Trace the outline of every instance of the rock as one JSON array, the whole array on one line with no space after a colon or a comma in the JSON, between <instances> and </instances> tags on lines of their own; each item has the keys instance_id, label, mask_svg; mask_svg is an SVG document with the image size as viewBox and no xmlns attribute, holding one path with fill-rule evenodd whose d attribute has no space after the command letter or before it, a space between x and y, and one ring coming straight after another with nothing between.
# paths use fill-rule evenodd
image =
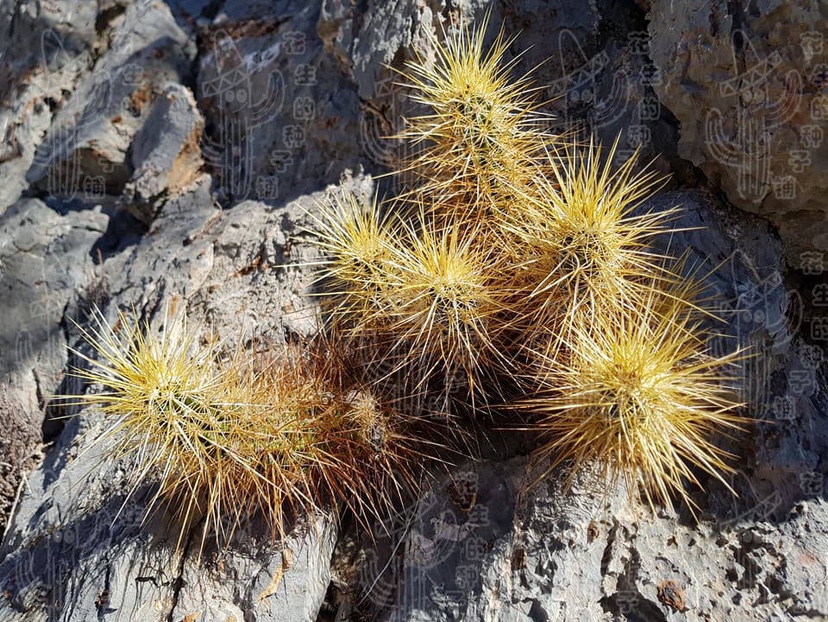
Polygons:
<instances>
[{"instance_id":1,"label":"rock","mask_svg":"<svg viewBox=\"0 0 828 622\"><path fill-rule=\"evenodd\" d=\"M144 532L140 530L141 519L146 509L146 493L133 495L129 506L123 506L129 485L124 466L103 458L101 445L86 446L84 459L78 460L80 448L75 435L88 442L101 432L103 422L73 419L66 427L49 459L28 481L27 492L21 498L17 516L28 516L8 536L4 543L2 567L7 598L0 609L4 620L44 620L59 614L66 620L94 620L105 612L126 611L137 619L162 620L162 605L171 597L179 562L169 548L175 545L152 535L159 527L152 521Z\"/></svg>"},{"instance_id":2,"label":"rock","mask_svg":"<svg viewBox=\"0 0 828 622\"><path fill-rule=\"evenodd\" d=\"M183 82L189 73L191 61L195 54L195 46L175 22L166 5L144 1L123 8L109 34L110 51L68 93L72 99L62 95L56 116L40 144L25 179L41 191L67 200L79 196L95 199L106 195L120 195L131 174L127 152L136 133L148 117L152 103L170 82ZM58 50L62 49L63 43L59 35L54 31L49 34Z\"/></svg>"},{"instance_id":3,"label":"rock","mask_svg":"<svg viewBox=\"0 0 828 622\"><path fill-rule=\"evenodd\" d=\"M191 92L181 85L171 83L155 102L145 124L137 133L132 145L131 161L134 174L125 192L133 197L128 205L139 220L149 224L155 216L155 211L163 199L181 194L196 178L202 165L200 146L204 123Z\"/></svg>"},{"instance_id":4,"label":"rock","mask_svg":"<svg viewBox=\"0 0 828 622\"><path fill-rule=\"evenodd\" d=\"M387 3L372 2L370 8L363 13L354 13L348 5L338 0L325 0L322 4L317 29L318 35L325 42L326 51L336 57L357 83L359 96L363 99L374 99L384 83L394 79L385 66L391 65L400 52L423 46L421 28L432 30L439 20L438 15L443 6L439 2L421 3L408 0Z\"/></svg>"},{"instance_id":5,"label":"rock","mask_svg":"<svg viewBox=\"0 0 828 622\"><path fill-rule=\"evenodd\" d=\"M239 620L253 619L259 622L301 622L314 620L325 596L330 579L330 558L336 541L337 529L330 517L320 516L298 527L275 552L268 545L260 548L266 553L257 552L253 557L246 552L244 544L221 558L220 567L232 570L232 574L222 571L206 573L203 564L196 563L192 558L186 560L183 575L183 584L171 619L186 619L186 615L199 615L211 620L224 620L234 616ZM251 534L240 542L256 542L256 534ZM228 577L238 578L227 582Z\"/></svg>"},{"instance_id":6,"label":"rock","mask_svg":"<svg viewBox=\"0 0 828 622\"><path fill-rule=\"evenodd\" d=\"M44 7L7 1L0 3L0 27L7 35L0 46L2 53L0 67L0 100L2 104L0 115L0 131L3 135L3 146L0 155L0 174L4 180L0 190L0 213L16 201L27 187L26 173L34 160L37 147L44 133L48 131L52 121L52 107L57 108L67 93L71 93L79 79L86 74L97 39L95 28L96 8L91 5L73 6L63 3L50 3Z\"/></svg>"},{"instance_id":7,"label":"rock","mask_svg":"<svg viewBox=\"0 0 828 622\"><path fill-rule=\"evenodd\" d=\"M823 578L828 507L823 500L804 502L785 520L772 524L757 515L732 521L713 516L691 527L671 513L654 515L627 502L625 490L598 489L588 476L579 478L571 489L562 485L560 471L534 487L528 485L544 468L516 458L508 462L467 464L435 484L414 508L409 522L394 535L403 560L389 560L381 545L362 553L368 562L360 572L371 608L373 620L502 620L526 622L539 619L612 620L701 620L716 619L759 622L796 612L819 617L828 612L828 589L817 577ZM811 586L803 591L791 590L794 580ZM464 506L458 487L469 493Z\"/></svg>"},{"instance_id":8,"label":"rock","mask_svg":"<svg viewBox=\"0 0 828 622\"><path fill-rule=\"evenodd\" d=\"M611 524L602 524L600 537L589 538L590 517L610 513L611 506L618 506L611 496L596 495L588 486L564 492L562 485L549 480L530 493L526 492L532 480L541 472L528 466L524 458L504 462L465 465L437 483L415 506L409 530L395 535L403 538L404 559L380 577L380 585L396 579L398 587L396 600L382 602L375 598L375 605L383 605L387 613L378 619L397 620L504 620L515 621L562 618L599 620L610 619L599 603L602 595L602 560L611 541Z\"/></svg>"},{"instance_id":9,"label":"rock","mask_svg":"<svg viewBox=\"0 0 828 622\"><path fill-rule=\"evenodd\" d=\"M659 99L681 123L678 154L702 169L713 182L720 185L733 205L768 218L778 227L786 248L786 257L791 267L801 267L801 253L828 251L828 219L824 205L828 179L817 173L828 165L828 141L823 140L828 118L828 93L825 89L828 66L828 47L823 41L828 25L828 18L818 6L778 0L751 5L750 10L723 2L691 2L680 5L659 0L649 3L649 53L660 75L655 86Z\"/></svg>"},{"instance_id":10,"label":"rock","mask_svg":"<svg viewBox=\"0 0 828 622\"><path fill-rule=\"evenodd\" d=\"M203 148L204 157L214 174L223 201L238 203L248 198L283 203L339 179L346 169L357 170L361 164L358 123L359 101L348 79L325 52L315 32L319 9L310 5L289 2L275 10L269 5L230 3L224 11L246 5L248 10L232 21L227 16L214 22L204 34L198 76L197 99L204 113L208 129ZM291 28L278 27L287 19Z\"/></svg>"},{"instance_id":11,"label":"rock","mask_svg":"<svg viewBox=\"0 0 828 622\"><path fill-rule=\"evenodd\" d=\"M66 333L68 320L79 300L95 289L101 278L93 263L93 247L107 228L108 217L99 210L71 211L62 214L37 199L23 199L12 206L0 219L0 289L3 301L3 320L0 326L0 412L5 428L0 444L2 448L3 477L0 483L0 529L5 525L5 520L26 469L30 467L43 441L49 441L54 434L53 426L45 417L45 408L50 396L57 391L64 377L68 362Z\"/></svg>"}]
</instances>

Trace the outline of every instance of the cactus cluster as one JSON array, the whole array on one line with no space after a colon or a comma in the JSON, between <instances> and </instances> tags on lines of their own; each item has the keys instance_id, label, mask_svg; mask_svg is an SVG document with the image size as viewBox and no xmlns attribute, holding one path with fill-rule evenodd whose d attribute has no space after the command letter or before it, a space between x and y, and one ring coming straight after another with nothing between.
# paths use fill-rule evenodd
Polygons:
<instances>
[{"instance_id":1,"label":"cactus cluster","mask_svg":"<svg viewBox=\"0 0 828 622\"><path fill-rule=\"evenodd\" d=\"M503 60L509 43L500 33L486 52L486 20L477 29L459 28L442 45L432 36L435 58L415 57L401 73L403 83L428 113L409 119L401 136L414 150L399 172L415 173L416 183L390 202L360 205L353 199L329 203L320 222L320 244L329 254L322 273L329 284L331 326L358 342L368 335L395 369L431 388L433 377L464 380L443 390L457 394L478 413L484 406L499 405L498 412L521 412L546 439L537 455L550 457L553 466L568 460L575 471L587 463L598 462L609 479L626 478L629 490L650 502L670 504L676 493L689 501L685 485L698 480L697 469L723 481L727 455L710 440L712 432L740 427L727 386L739 353L719 358L709 353L704 322L713 316L700 299L701 284L684 273L682 261L650 251L654 237L665 234L677 211L643 212L639 206L664 183L656 173L640 165L637 153L614 169L617 143L608 149L550 133L527 78L508 79L515 63Z\"/></svg>"},{"instance_id":2,"label":"cactus cluster","mask_svg":"<svg viewBox=\"0 0 828 622\"><path fill-rule=\"evenodd\" d=\"M461 415L484 412L516 416L544 436L538 455L550 457L552 466L571 461L573 471L597 461L609 479L625 478L632 493L641 492L648 502L670 504L676 493L689 501L685 486L704 472L723 481L727 455L711 441L711 432L739 428L736 405L727 392L729 373L739 354L716 358L708 350L700 283L684 277L681 262L650 251L652 239L665 233L675 212L643 213L636 209L662 182L633 158L613 169L614 150L552 134L527 78L509 80L515 64L503 60L510 42L500 34L488 50L484 44L485 20L477 29L461 28L441 44L433 37L436 58L415 57L400 73L414 100L429 111L409 120L402 136L415 150L398 172L413 173L417 182L391 201L363 203L349 195L331 200L315 218L327 322L320 335L304 344L226 356L222 343L201 343L176 314L170 314L160 337L121 314L115 330L99 312L83 334L96 356L76 353L87 364L80 377L105 389L74 398L103 409L116 454L136 457L136 484L158 480L156 498L179 508L183 535L197 523L224 542L244 518L259 513L269 521L274 537L284 536L286 514L299 514L332 505L345 505L366 523L388 510L403 483L417 479L412 467L429 441L421 434L424 428L448 429L463 438Z\"/></svg>"},{"instance_id":3,"label":"cactus cluster","mask_svg":"<svg viewBox=\"0 0 828 622\"><path fill-rule=\"evenodd\" d=\"M192 528L201 523L200 551L209 535L226 545L241 522L260 514L269 525L274 538L282 538L291 518L337 505L347 506L366 524L389 509L395 489L407 482L411 446L403 432L404 424L380 389L368 386L354 373L345 372L360 368L347 360L349 353L342 347L332 347L323 336L303 344L292 344L253 353L239 351L223 361L221 342L200 343L196 330L188 329L183 315L168 313L161 336L154 335L147 323L132 322L121 312L114 327L97 311L89 328L80 331L97 356L75 352L87 365L74 373L89 383L101 385L103 390L69 398L82 404L98 406L105 416L106 427L99 440L110 441L109 455L134 459L133 491L143 484L158 484L151 508L163 502L176 511L179 525L178 547Z\"/></svg>"}]
</instances>

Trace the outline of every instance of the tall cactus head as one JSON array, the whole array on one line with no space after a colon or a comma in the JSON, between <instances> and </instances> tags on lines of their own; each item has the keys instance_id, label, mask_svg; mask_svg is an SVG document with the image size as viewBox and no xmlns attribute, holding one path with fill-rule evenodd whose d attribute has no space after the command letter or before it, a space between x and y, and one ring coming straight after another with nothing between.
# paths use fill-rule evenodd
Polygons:
<instances>
[{"instance_id":1,"label":"tall cactus head","mask_svg":"<svg viewBox=\"0 0 828 622\"><path fill-rule=\"evenodd\" d=\"M473 29L466 25L446 34L443 46L432 33L429 40L435 52L434 61L419 56L407 64L402 74L403 84L412 90L412 100L426 107L428 112L410 119L401 136L419 150L408 165L420 174L428 192L450 202L452 210L464 210L461 216L478 219L504 196L511 194L510 184L522 184L530 179L533 161L543 153L544 145L551 140L544 132L545 119L537 110L528 78L510 79L515 62L503 59L511 40L505 39L501 30L487 52L484 41L488 25L487 18ZM459 195L460 201L450 201Z\"/></svg>"},{"instance_id":2,"label":"tall cactus head","mask_svg":"<svg viewBox=\"0 0 828 622\"><path fill-rule=\"evenodd\" d=\"M654 236L665 231L673 212L634 214L633 210L663 182L652 171L636 172L637 157L632 157L615 170L611 164L617 145L609 149L604 164L602 150L591 142L582 149L563 149L531 186L521 192L522 210L514 215L506 215L502 226L511 232L523 251L523 259L515 273L518 280L516 290L524 301L529 331L539 327L557 330L562 338L578 315L585 314L591 319L617 306L633 306L655 286L650 278L655 274L671 279L662 258L647 249Z\"/></svg>"}]
</instances>

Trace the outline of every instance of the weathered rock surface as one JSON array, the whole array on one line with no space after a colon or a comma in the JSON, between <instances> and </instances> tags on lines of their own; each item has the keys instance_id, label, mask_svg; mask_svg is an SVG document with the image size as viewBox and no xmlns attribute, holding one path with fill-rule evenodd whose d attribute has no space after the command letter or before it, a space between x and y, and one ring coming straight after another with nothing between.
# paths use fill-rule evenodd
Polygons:
<instances>
[{"instance_id":1,"label":"weathered rock surface","mask_svg":"<svg viewBox=\"0 0 828 622\"><path fill-rule=\"evenodd\" d=\"M827 230L825 112L828 20L824 4L777 0L770 2L494 2L187 0L0 2L0 329L0 531L0 621L162 620L210 622L344 620L771 620L828 618L828 509L825 474L828 469L827 288L823 290ZM671 254L689 251L688 266L700 266L726 317L714 348L750 347L756 356L743 362L738 388L754 423L742 437L721 440L735 454L734 497L713 480L694 494L700 515L652 513L629 501L626 491L600 488L586 475L566 491L561 469L535 488L529 485L540 467L513 452L454 469L414 501L391 534L365 545L353 529L338 534L330 517L300 525L284 545L272 544L256 524L246 526L226 553L194 555L195 531L179 549L163 514L140 526L153 490L129 492L129 461L102 462L102 447L93 443L104 423L91 409L65 421L48 397L71 390L67 346L83 347L72 319L83 323L93 303L112 317L122 307L159 326L165 303L178 301L195 323L211 327L231 343L241 335L275 341L317 329L308 262L317 257L304 232L328 183L370 197L376 189L371 175L396 162L403 146L385 141L413 110L388 65L399 68L418 51L429 55L426 32L491 10L491 39L501 24L512 43L518 73L531 69L558 127L577 123L611 142L620 131L619 160L641 146L682 190L660 195L648 207L682 207L676 233L669 241Z\"/></svg>"},{"instance_id":2,"label":"weathered rock surface","mask_svg":"<svg viewBox=\"0 0 828 622\"><path fill-rule=\"evenodd\" d=\"M794 267L800 267L802 253L828 250L828 220L825 197L828 186L828 141L823 139L828 127L828 46L828 10L824 3L771 1L747 5L722 2L670 2L658 0L649 4L649 52L659 75L654 87L662 104L672 112L681 124L678 154L700 168L724 190L732 204L770 219L778 228L785 243L787 260Z\"/></svg>"},{"instance_id":3,"label":"weathered rock surface","mask_svg":"<svg viewBox=\"0 0 828 622\"><path fill-rule=\"evenodd\" d=\"M97 36L91 50L94 66L84 66L66 50L66 36L60 28L50 28L45 14L40 16L41 29L28 45L39 65L28 89L27 106L49 105L55 109L45 134L34 141L38 145L25 178L33 188L53 196L70 199L80 196L93 199L108 195L118 196L131 175L127 152L137 131L146 120L153 101L170 82L179 83L187 79L196 46L177 25L168 8L160 3L139 2L112 6L108 9L89 16ZM67 65L78 64L75 83L54 93L53 76L55 66L59 78ZM25 118L18 117L11 120L11 128L25 124Z\"/></svg>"},{"instance_id":4,"label":"weathered rock surface","mask_svg":"<svg viewBox=\"0 0 828 622\"><path fill-rule=\"evenodd\" d=\"M133 196L128 205L139 220L148 224L154 219L155 211L163 200L181 193L194 182L203 163L201 156L200 142L205 125L190 90L178 84L170 84L155 102L145 124L136 135L132 146L131 161L134 173L125 193Z\"/></svg>"},{"instance_id":5,"label":"weathered rock surface","mask_svg":"<svg viewBox=\"0 0 828 622\"><path fill-rule=\"evenodd\" d=\"M402 552L376 584L366 570L366 585L374 585L368 598L382 620L499 620L520 622L534 620L708 620L767 621L799 615L821 618L827 614L828 590L824 585L824 541L812 534L825 532L828 508L822 499L803 500L777 520L755 513L739 516L731 512L707 517L698 525L691 525L671 513L652 514L626 503L625 490L604 490L584 476L569 490L554 475L532 489L527 488L543 467L518 458L506 463L469 464L437 483L417 504L407 530L398 534L403 540ZM364 557L374 560L372 549Z\"/></svg>"},{"instance_id":6,"label":"weathered rock surface","mask_svg":"<svg viewBox=\"0 0 828 622\"><path fill-rule=\"evenodd\" d=\"M95 26L97 8L90 5L72 5L65 3L49 3L45 8L41 5L3 2L0 8L0 27L6 35L0 45L2 52L0 99L3 103L0 115L0 129L4 134L0 170L4 182L0 190L0 211L14 202L29 185L26 175L34 160L43 135L50 130L53 115L67 96L75 91L78 84L87 74L97 41Z\"/></svg>"},{"instance_id":7,"label":"weathered rock surface","mask_svg":"<svg viewBox=\"0 0 828 622\"><path fill-rule=\"evenodd\" d=\"M238 202L248 198L282 202L336 180L345 169L356 170L361 162L358 125L359 101L351 83L324 49L315 32L319 14L319 6L302 2L284 2L275 7L266 3L229 3L203 34L204 45L200 56L196 94L207 123L203 152L223 201Z\"/></svg>"},{"instance_id":8,"label":"weathered rock surface","mask_svg":"<svg viewBox=\"0 0 828 622\"><path fill-rule=\"evenodd\" d=\"M104 460L103 446L91 443L102 430L101 417L89 412L65 427L42 467L25 487L4 544L0 573L8 597L0 602L0 620L42 620L59 611L62 620L96 620L103 614L124 620L176 620L197 614L207 618L270 621L315 619L329 583L329 562L337 532L330 518L320 516L315 524L301 525L287 543L272 545L261 528L238 534L239 545L225 555L217 555L211 566L207 552L200 558L186 547L177 552L160 518L141 529L149 491L138 491L128 500L130 464ZM224 214L214 205L209 194L210 178L204 175L191 192L167 201L145 237L109 258L103 265L108 275L109 315L113 317L115 305L133 310L158 324L163 314L162 301L185 301L192 317L219 328L232 340L244 326L246 337L281 338L288 333L310 333L317 327L308 296L314 275L293 265L313 260L317 252L304 241L300 229L310 227L309 213L324 199L321 194L309 196L280 209L249 201ZM343 190L363 195L371 193L371 179L346 180ZM76 331L66 327L71 345L81 348ZM25 253L23 235L11 240ZM4 216L8 222L18 213L14 207ZM63 306L50 322L62 322ZM65 356L65 337L57 351ZM31 201L35 206L48 211L39 201ZM75 243L73 253L84 249ZM40 224L48 219L38 213Z\"/></svg>"},{"instance_id":9,"label":"weathered rock surface","mask_svg":"<svg viewBox=\"0 0 828 622\"><path fill-rule=\"evenodd\" d=\"M0 329L0 411L3 415L3 432L0 438L2 460L0 466L0 516L6 517L20 488L25 470L31 467L43 440L52 437L54 432L43 413L49 397L57 392L63 380L68 361L65 319L69 310L75 308L79 300L93 292L97 269L93 264L93 247L105 232L108 218L99 210L69 211L62 214L38 199L20 199L0 219L0 295L4 301Z\"/></svg>"}]
</instances>

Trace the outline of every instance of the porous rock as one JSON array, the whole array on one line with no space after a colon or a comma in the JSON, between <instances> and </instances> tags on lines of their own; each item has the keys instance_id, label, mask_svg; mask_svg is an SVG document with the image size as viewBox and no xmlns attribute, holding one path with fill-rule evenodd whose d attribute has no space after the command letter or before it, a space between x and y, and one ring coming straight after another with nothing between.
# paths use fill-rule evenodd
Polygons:
<instances>
[{"instance_id":1,"label":"porous rock","mask_svg":"<svg viewBox=\"0 0 828 622\"><path fill-rule=\"evenodd\" d=\"M152 222L161 199L179 195L199 177L202 164L200 145L204 123L190 90L178 84L170 84L155 102L146 122L137 133L132 144L131 160L134 173L125 192L132 197L127 204L136 217L148 224Z\"/></svg>"},{"instance_id":2,"label":"porous rock","mask_svg":"<svg viewBox=\"0 0 828 622\"><path fill-rule=\"evenodd\" d=\"M21 199L0 216L0 290L3 301L2 320L0 324L0 415L5 425L0 441L2 459L0 485L0 530L5 526L5 519L15 498L19 493L25 473L39 453L44 437L49 441L55 432L46 415L46 403L64 382L68 362L66 324L79 300L93 291L98 278L93 260L93 247L106 230L108 217L99 210L59 212L38 199Z\"/></svg>"},{"instance_id":3,"label":"porous rock","mask_svg":"<svg viewBox=\"0 0 828 622\"><path fill-rule=\"evenodd\" d=\"M828 129L828 44L824 40L828 19L824 4L776 0L745 5L738 3L697 1L679 4L659 0L649 3L649 52L659 74L654 86L660 100L680 122L679 155L702 169L725 193L732 204L771 220L780 230L789 264L796 269L802 264L801 253L828 251L828 221L824 198L828 189L828 178L820 173L828 164L828 142L822 138Z\"/></svg>"}]
</instances>

